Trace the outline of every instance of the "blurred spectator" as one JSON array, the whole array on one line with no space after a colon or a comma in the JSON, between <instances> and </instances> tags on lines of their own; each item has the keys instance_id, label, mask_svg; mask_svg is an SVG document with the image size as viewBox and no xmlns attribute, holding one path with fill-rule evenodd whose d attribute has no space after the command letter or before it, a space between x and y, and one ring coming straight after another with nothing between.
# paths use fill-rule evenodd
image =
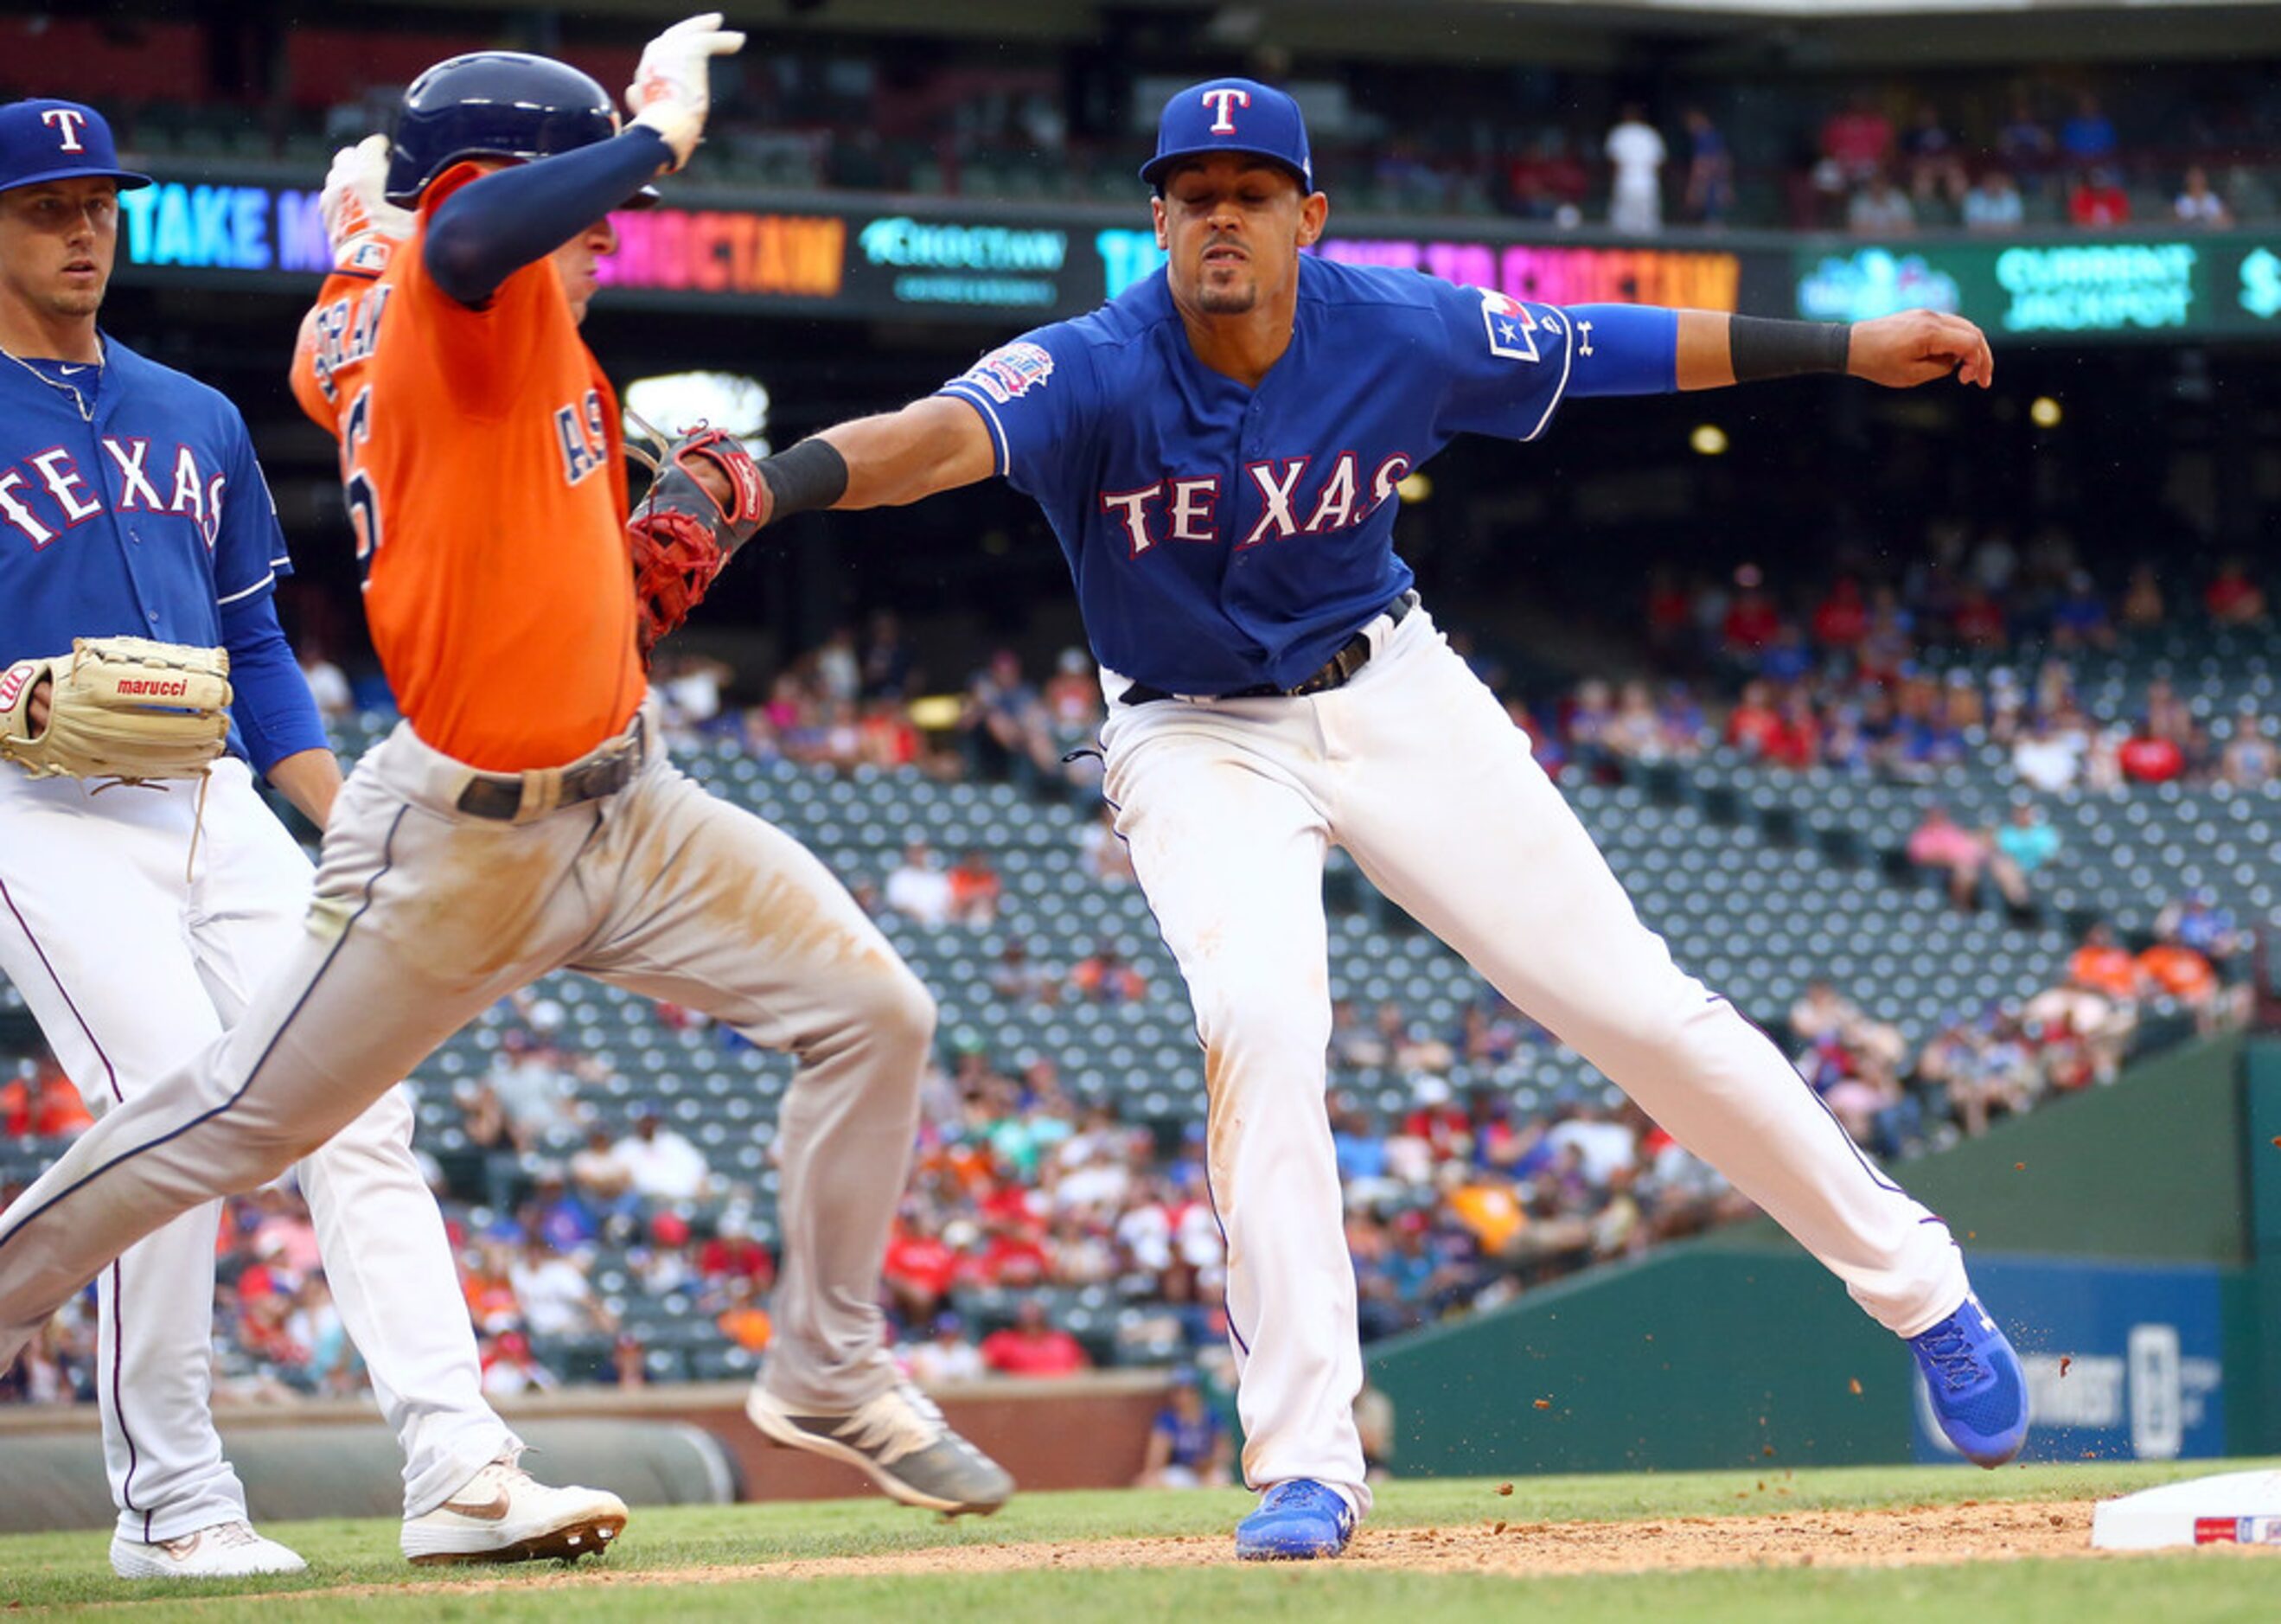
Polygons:
<instances>
[{"instance_id":1,"label":"blurred spectator","mask_svg":"<svg viewBox=\"0 0 2281 1624\"><path fill-rule=\"evenodd\" d=\"M2130 218L2130 199L2111 169L2101 166L2088 170L2068 193L2068 215L2074 225L2089 228L2106 228L2127 224Z\"/></svg>"},{"instance_id":2,"label":"blurred spectator","mask_svg":"<svg viewBox=\"0 0 2281 1624\"><path fill-rule=\"evenodd\" d=\"M38 1066L28 1109L28 1128L31 1137L47 1139L73 1139L93 1123L93 1117L76 1087L53 1061L44 1061Z\"/></svg>"},{"instance_id":3,"label":"blurred spectator","mask_svg":"<svg viewBox=\"0 0 2281 1624\"><path fill-rule=\"evenodd\" d=\"M2221 984L2213 966L2202 955L2176 940L2157 940L2138 954L2135 964L2144 984L2166 994L2194 1014L2199 1029L2207 1032L2223 1025L2226 1013Z\"/></svg>"},{"instance_id":4,"label":"blurred spectator","mask_svg":"<svg viewBox=\"0 0 2281 1624\"><path fill-rule=\"evenodd\" d=\"M901 864L888 875L881 895L885 907L920 925L932 927L947 924L952 916L954 884L925 841L915 839L907 845Z\"/></svg>"},{"instance_id":5,"label":"blurred spectator","mask_svg":"<svg viewBox=\"0 0 2281 1624\"><path fill-rule=\"evenodd\" d=\"M2281 748L2253 701L2244 701L2232 721L2231 735L2220 755L2219 774L2224 782L2240 787L2261 787L2281 777Z\"/></svg>"},{"instance_id":6,"label":"blurred spectator","mask_svg":"<svg viewBox=\"0 0 2281 1624\"><path fill-rule=\"evenodd\" d=\"M931 1388L981 1379L987 1373L980 1349L965 1337L963 1321L958 1314L944 1311L934 1317L929 1339L907 1347L903 1357L911 1378L923 1388Z\"/></svg>"},{"instance_id":7,"label":"blurred spectator","mask_svg":"<svg viewBox=\"0 0 2281 1624\"><path fill-rule=\"evenodd\" d=\"M2174 214L2181 224L2214 228L2231 228L2235 220L2224 199L2211 189L2207 172L2201 166L2194 165L2185 169L2182 187L2174 202Z\"/></svg>"},{"instance_id":8,"label":"blurred spectator","mask_svg":"<svg viewBox=\"0 0 2281 1624\"><path fill-rule=\"evenodd\" d=\"M1863 185L1883 174L1893 154L1894 137L1891 124L1868 95L1856 93L1844 110L1831 116L1821 128L1821 150L1824 161L1834 167L1836 190L1846 191Z\"/></svg>"},{"instance_id":9,"label":"blurred spectator","mask_svg":"<svg viewBox=\"0 0 2281 1624\"><path fill-rule=\"evenodd\" d=\"M2012 767L2022 781L2033 789L2054 794L2074 787L2082 776L2089 741L2082 730L2066 725L2062 718L2046 713L2014 740L2012 752Z\"/></svg>"},{"instance_id":10,"label":"blurred spectator","mask_svg":"<svg viewBox=\"0 0 2281 1624\"><path fill-rule=\"evenodd\" d=\"M584 1268L570 1256L554 1252L535 1237L523 1245L508 1271L522 1326L533 1336L557 1337L615 1330L615 1319L596 1296Z\"/></svg>"},{"instance_id":11,"label":"blurred spectator","mask_svg":"<svg viewBox=\"0 0 2281 1624\"><path fill-rule=\"evenodd\" d=\"M1632 235L1652 235L1661 228L1660 172L1667 153L1662 135L1648 121L1639 104L1627 103L1620 109L1619 121L1609 131L1603 148L1613 171L1609 220L1612 230Z\"/></svg>"},{"instance_id":12,"label":"blurred spectator","mask_svg":"<svg viewBox=\"0 0 2281 1624\"><path fill-rule=\"evenodd\" d=\"M1140 1472L1133 1483L1138 1488L1178 1489L1225 1487L1230 1482L1233 1450L1231 1431L1206 1401L1195 1371L1183 1366L1174 1372L1164 1402L1151 1425Z\"/></svg>"},{"instance_id":13,"label":"blurred spectator","mask_svg":"<svg viewBox=\"0 0 2281 1624\"><path fill-rule=\"evenodd\" d=\"M2204 606L2212 621L2220 625L2253 625L2263 623L2268 608L2262 589L2248 576L2244 561L2237 556L2225 559L2204 593Z\"/></svg>"},{"instance_id":14,"label":"blurred spectator","mask_svg":"<svg viewBox=\"0 0 2281 1624\"><path fill-rule=\"evenodd\" d=\"M2061 836L2038 807L2030 802L2014 803L2006 824L1997 830L1995 839L1998 855L2007 862L2019 877L2018 896L2007 895L2017 907L2031 895L2036 876L2057 857L2061 848Z\"/></svg>"},{"instance_id":15,"label":"blurred spectator","mask_svg":"<svg viewBox=\"0 0 2281 1624\"><path fill-rule=\"evenodd\" d=\"M908 698L914 690L918 675L914 647L893 609L876 609L868 621L858 661L862 695L871 700Z\"/></svg>"},{"instance_id":16,"label":"blurred spectator","mask_svg":"<svg viewBox=\"0 0 2281 1624\"><path fill-rule=\"evenodd\" d=\"M1014 1326L996 1331L984 1338L979 1349L986 1367L994 1374L1033 1378L1071 1376L1089 1368L1091 1362L1081 1345L1066 1331L1049 1323L1044 1302L1031 1295L1018 1303Z\"/></svg>"},{"instance_id":17,"label":"blurred spectator","mask_svg":"<svg viewBox=\"0 0 2281 1624\"><path fill-rule=\"evenodd\" d=\"M513 1278L515 1258L514 1249L504 1239L486 1239L478 1243L475 1262L465 1269L462 1285L472 1322L478 1333L490 1334L507 1330L521 1323L522 1313Z\"/></svg>"},{"instance_id":18,"label":"blurred spectator","mask_svg":"<svg viewBox=\"0 0 2281 1624\"><path fill-rule=\"evenodd\" d=\"M754 1236L749 1218L734 1210L723 1215L713 1235L698 1250L697 1274L708 1282L734 1277L749 1280L758 1291L764 1292L774 1284L776 1270L774 1258Z\"/></svg>"},{"instance_id":19,"label":"blurred spectator","mask_svg":"<svg viewBox=\"0 0 2281 1624\"><path fill-rule=\"evenodd\" d=\"M970 848L947 874L948 891L947 916L951 922L978 928L987 928L996 921L1001 896L1001 880L984 852Z\"/></svg>"},{"instance_id":20,"label":"blurred spectator","mask_svg":"<svg viewBox=\"0 0 2281 1624\"><path fill-rule=\"evenodd\" d=\"M630 1332L621 1331L614 1340L611 1359L615 1385L623 1391L639 1388L647 1384L646 1350L638 1337Z\"/></svg>"},{"instance_id":21,"label":"blurred spectator","mask_svg":"<svg viewBox=\"0 0 2281 1624\"><path fill-rule=\"evenodd\" d=\"M2230 967L2250 946L2249 937L2238 928L2232 911L2219 905L2215 893L2207 888L2197 888L2165 905L2157 916L2154 928L2158 938L2187 946L2221 969Z\"/></svg>"},{"instance_id":22,"label":"blurred spectator","mask_svg":"<svg viewBox=\"0 0 2281 1624\"><path fill-rule=\"evenodd\" d=\"M492 1063L482 1083L489 1088L504 1115L506 1131L517 1148L527 1152L558 1136L575 1132L590 1114L578 1095L578 1075L560 1052L523 1029L509 1028L503 1035ZM463 1101L472 1119L484 1108L479 1097Z\"/></svg>"},{"instance_id":23,"label":"blurred spectator","mask_svg":"<svg viewBox=\"0 0 2281 1624\"><path fill-rule=\"evenodd\" d=\"M1146 994L1147 978L1139 966L1125 962L1113 944L1103 942L1071 969L1070 986L1079 997L1096 1003L1123 1003L1137 1001Z\"/></svg>"},{"instance_id":24,"label":"blurred spectator","mask_svg":"<svg viewBox=\"0 0 2281 1624\"><path fill-rule=\"evenodd\" d=\"M1979 836L1956 824L1942 805L1929 805L1921 820L1908 838L1906 847L1906 859L1915 868L1945 873L1952 901L1968 910L1976 896L1978 878L1987 858L1987 847Z\"/></svg>"},{"instance_id":25,"label":"blurred spectator","mask_svg":"<svg viewBox=\"0 0 2281 1624\"><path fill-rule=\"evenodd\" d=\"M1000 648L970 681L957 728L974 775L993 781L1034 782L1040 755L1053 756L1046 739L1044 712L1037 692L1023 678L1018 656L1010 649Z\"/></svg>"},{"instance_id":26,"label":"blurred spectator","mask_svg":"<svg viewBox=\"0 0 2281 1624\"><path fill-rule=\"evenodd\" d=\"M481 1348L482 1390L487 1397L512 1396L555 1388L561 1380L537 1357L522 1331L507 1329Z\"/></svg>"},{"instance_id":27,"label":"blurred spectator","mask_svg":"<svg viewBox=\"0 0 2281 1624\"><path fill-rule=\"evenodd\" d=\"M1967 228L1976 231L2008 231L2019 229L2023 221L2023 206L2020 191L2010 173L2003 168L1989 168L1964 195L1961 205L1962 220Z\"/></svg>"},{"instance_id":28,"label":"blurred spectator","mask_svg":"<svg viewBox=\"0 0 2281 1624\"><path fill-rule=\"evenodd\" d=\"M1026 945L1017 939L1006 941L987 977L994 994L1011 1003L1050 1004L1059 1001L1061 977L1054 969L1032 960Z\"/></svg>"},{"instance_id":29,"label":"blurred spectator","mask_svg":"<svg viewBox=\"0 0 2281 1624\"><path fill-rule=\"evenodd\" d=\"M879 769L894 769L921 764L924 743L901 700L891 697L878 697L863 700L857 713L856 757L862 764Z\"/></svg>"},{"instance_id":30,"label":"blurred spectator","mask_svg":"<svg viewBox=\"0 0 2281 1624\"><path fill-rule=\"evenodd\" d=\"M1906 164L1910 194L1920 203L1928 203L1938 197L1952 206L1960 205L1966 192L1968 177L1955 139L1942 121L1937 109L1930 102L1921 102L1899 143Z\"/></svg>"},{"instance_id":31,"label":"blurred spectator","mask_svg":"<svg viewBox=\"0 0 2281 1624\"><path fill-rule=\"evenodd\" d=\"M525 1235L537 1238L555 1251L570 1252L588 1246L598 1238L599 1224L593 1214L568 1192L563 1167L553 1162L540 1162L530 1168L534 1192L517 1217Z\"/></svg>"},{"instance_id":32,"label":"blurred spectator","mask_svg":"<svg viewBox=\"0 0 2281 1624\"><path fill-rule=\"evenodd\" d=\"M903 1320L909 1324L924 1324L935 1318L962 1265L959 1253L944 1240L939 1221L932 1211L922 1209L904 1215L892 1231L883 1265L883 1280Z\"/></svg>"},{"instance_id":33,"label":"blurred spectator","mask_svg":"<svg viewBox=\"0 0 2281 1624\"><path fill-rule=\"evenodd\" d=\"M733 1344L749 1353L763 1352L772 1337L771 1318L757 1300L758 1288L754 1279L740 1275L730 1275L721 1283L722 1304L715 1317L715 1326Z\"/></svg>"},{"instance_id":34,"label":"blurred spectator","mask_svg":"<svg viewBox=\"0 0 2281 1624\"><path fill-rule=\"evenodd\" d=\"M2153 564L2142 561L2133 566L2127 582L2120 612L2121 622L2126 629L2140 630L2161 626L2165 621L2165 603L2157 571Z\"/></svg>"},{"instance_id":35,"label":"blurred spectator","mask_svg":"<svg viewBox=\"0 0 2281 1624\"><path fill-rule=\"evenodd\" d=\"M2000 159L2014 170L2038 171L2049 163L2057 151L2057 143L2048 126L2037 116L2028 97L2015 95L2008 115L1996 135L1995 149Z\"/></svg>"},{"instance_id":36,"label":"blurred spectator","mask_svg":"<svg viewBox=\"0 0 2281 1624\"><path fill-rule=\"evenodd\" d=\"M1734 203L1734 167L1732 155L1721 133L1701 107L1689 107L1682 115L1689 143L1689 155L1682 205L1688 218L1708 228L1722 226Z\"/></svg>"},{"instance_id":37,"label":"blurred spectator","mask_svg":"<svg viewBox=\"0 0 2281 1624\"><path fill-rule=\"evenodd\" d=\"M598 1125L590 1127L584 1145L568 1159L568 1171L573 1192L614 1243L622 1243L630 1233L642 1205L641 1193L635 1188L631 1166L619 1155L607 1128Z\"/></svg>"},{"instance_id":38,"label":"blurred spectator","mask_svg":"<svg viewBox=\"0 0 2281 1624\"><path fill-rule=\"evenodd\" d=\"M2145 980L2131 953L2115 941L2111 927L2099 922L2089 928L2083 941L2070 955L2066 968L2068 984L2092 992L2118 1003L2134 1001L2143 990Z\"/></svg>"},{"instance_id":39,"label":"blurred spectator","mask_svg":"<svg viewBox=\"0 0 2281 1624\"><path fill-rule=\"evenodd\" d=\"M2117 145L2116 131L2095 94L2086 91L2078 96L2076 113L2061 127L2059 146L2070 163L2085 167L2102 165L2115 155Z\"/></svg>"},{"instance_id":40,"label":"blurred spectator","mask_svg":"<svg viewBox=\"0 0 2281 1624\"><path fill-rule=\"evenodd\" d=\"M2118 763L2123 777L2133 783L2166 783L2184 776L2188 763L2184 751L2178 740L2155 731L2152 725L2142 720L2141 725L2128 737L2118 749Z\"/></svg>"},{"instance_id":41,"label":"blurred spectator","mask_svg":"<svg viewBox=\"0 0 2281 1624\"><path fill-rule=\"evenodd\" d=\"M2062 650L2089 647L2109 651L2115 646L2115 634L2105 603L2092 576L2082 569L2069 571L2062 594L2053 602L2051 611L2051 632L2053 647Z\"/></svg>"},{"instance_id":42,"label":"blurred spectator","mask_svg":"<svg viewBox=\"0 0 2281 1624\"><path fill-rule=\"evenodd\" d=\"M665 1203L685 1203L704 1199L712 1193L715 1179L701 1151L675 1130L663 1128L656 1110L644 1108L636 1117L633 1132L618 1141L614 1153L628 1171L634 1188L646 1202Z\"/></svg>"}]
</instances>

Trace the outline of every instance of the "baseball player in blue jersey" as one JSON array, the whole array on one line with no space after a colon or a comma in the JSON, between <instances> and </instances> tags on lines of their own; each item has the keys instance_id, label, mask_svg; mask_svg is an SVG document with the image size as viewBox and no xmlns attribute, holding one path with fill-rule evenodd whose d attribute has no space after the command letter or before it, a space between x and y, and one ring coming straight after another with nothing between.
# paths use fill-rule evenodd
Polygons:
<instances>
[{"instance_id":1,"label":"baseball player in blue jersey","mask_svg":"<svg viewBox=\"0 0 2281 1624\"><path fill-rule=\"evenodd\" d=\"M118 244L118 190L150 182L120 166L104 119L76 103L34 99L0 109L0 661L12 661L0 691L0 960L91 1109L101 1114L217 1041L259 982L298 943L312 885L310 864L254 790L258 770L321 827L342 777L273 609L274 582L291 567L240 414L213 389L137 355L96 324ZM441 1219L411 1152L409 1105L393 1090L298 1168L336 1302L406 1454L405 1551L416 1558L474 1560L577 1553L615 1535L626 1516L615 1495L539 1486L514 1466L521 1444L482 1398L476 1348ZM106 1464L120 1516L111 1561L123 1577L201 1577L299 1571L301 1558L254 1531L207 1406L218 1205L205 1203L124 1252L98 1276L99 1385ZM86 676L75 640L116 646L125 638L226 667L235 688L225 755L182 777L129 739L106 744L98 771L45 754L73 720L63 686ZM191 681L148 669L118 686Z\"/></svg>"},{"instance_id":2,"label":"baseball player in blue jersey","mask_svg":"<svg viewBox=\"0 0 2281 1624\"><path fill-rule=\"evenodd\" d=\"M1549 307L1406 272L1351 267L1304 254L1326 221L1296 104L1265 84L1230 78L1184 89L1166 104L1147 182L1166 267L1089 316L1035 329L902 411L840 425L763 463L777 512L896 505L998 474L1040 503L1067 556L1107 695L1106 789L1142 886L1191 991L1209 1087L1209 1184L1227 1242L1227 1295L1249 1483L1265 1494L1235 1536L1243 1558L1315 1558L1340 1552L1371 1499L1350 1407L1361 1385L1355 1291L1324 1094L1330 1015L1321 870L1329 846L1343 846L1371 880L1784 1225L1883 1326L1912 1342L1947 1435L1983 1465L2008 1460L2025 1435L2025 1389L2010 1345L1976 1301L1947 1229L1868 1164L1765 1035L1671 961L1498 704L1436 630L1391 542L1401 480L1461 432L1533 440L1568 397L1643 394L1826 371L1903 387L1951 375L1987 387L1992 360L1969 322L1920 311L1848 328L1630 306Z\"/></svg>"}]
</instances>

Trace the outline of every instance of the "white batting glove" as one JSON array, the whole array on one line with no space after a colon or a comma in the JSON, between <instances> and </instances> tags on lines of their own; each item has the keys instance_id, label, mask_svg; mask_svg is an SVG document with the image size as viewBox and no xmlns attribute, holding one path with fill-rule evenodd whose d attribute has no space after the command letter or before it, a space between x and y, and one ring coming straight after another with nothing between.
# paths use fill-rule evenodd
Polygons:
<instances>
[{"instance_id":1,"label":"white batting glove","mask_svg":"<svg viewBox=\"0 0 2281 1624\"><path fill-rule=\"evenodd\" d=\"M385 200L384 190L390 159L390 143L387 136L376 134L336 152L320 197L321 213L336 267L361 263L361 251L379 240L399 241L411 236L416 220L411 213Z\"/></svg>"},{"instance_id":2,"label":"white batting glove","mask_svg":"<svg viewBox=\"0 0 2281 1624\"><path fill-rule=\"evenodd\" d=\"M738 52L746 42L743 33L722 29L723 14L716 12L692 17L665 30L645 48L626 98L635 123L654 128L674 151L676 170L687 163L700 138L709 107L709 58Z\"/></svg>"}]
</instances>

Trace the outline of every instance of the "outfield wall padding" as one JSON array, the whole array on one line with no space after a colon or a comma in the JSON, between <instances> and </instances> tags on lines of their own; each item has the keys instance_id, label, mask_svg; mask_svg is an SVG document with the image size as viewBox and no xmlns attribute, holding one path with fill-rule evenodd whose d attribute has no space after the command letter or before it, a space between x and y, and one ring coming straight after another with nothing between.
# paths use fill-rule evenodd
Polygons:
<instances>
[{"instance_id":1,"label":"outfield wall padding","mask_svg":"<svg viewBox=\"0 0 2281 1624\"><path fill-rule=\"evenodd\" d=\"M1435 1474L1675 1470L1910 1459L1912 1365L1905 1347L1855 1309L1840 1285L1770 1222L1760 1220L1540 1288L1496 1311L1381 1343L1370 1350L1371 1376L1396 1408L1396 1472ZM2238 1036L2210 1040L2133 1068L2117 1084L2057 1102L1975 1141L1897 1169L1900 1180L1943 1217L1973 1255L2053 1261L2048 1285L2104 1338L2125 1338L2135 1322L2146 1264L2211 1280L2223 1333L2223 1442L2235 1453L2281 1447L2281 1045L2261 1041L2254 1082ZM2013 1314L2024 1349L2042 1349L2033 1268Z\"/></svg>"}]
</instances>

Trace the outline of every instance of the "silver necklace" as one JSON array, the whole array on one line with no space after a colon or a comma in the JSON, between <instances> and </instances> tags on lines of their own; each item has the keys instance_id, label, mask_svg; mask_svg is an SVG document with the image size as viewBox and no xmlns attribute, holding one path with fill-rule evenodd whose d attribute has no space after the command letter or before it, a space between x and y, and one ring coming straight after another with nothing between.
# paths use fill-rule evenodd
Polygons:
<instances>
[{"instance_id":1,"label":"silver necklace","mask_svg":"<svg viewBox=\"0 0 2281 1624\"><path fill-rule=\"evenodd\" d=\"M0 355L14 362L43 384L71 398L79 414L84 422L92 422L92 411L89 400L78 387L51 377L4 346L0 346ZM99 385L104 363L98 338L98 360L90 364L95 369L95 383Z\"/></svg>"}]
</instances>

